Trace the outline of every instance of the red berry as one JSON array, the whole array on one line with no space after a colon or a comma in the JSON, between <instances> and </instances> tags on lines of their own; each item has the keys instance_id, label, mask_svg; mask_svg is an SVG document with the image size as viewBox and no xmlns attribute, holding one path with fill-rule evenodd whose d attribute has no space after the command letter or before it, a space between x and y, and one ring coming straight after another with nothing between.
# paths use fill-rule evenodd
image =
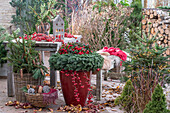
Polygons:
<instances>
[{"instance_id":1,"label":"red berry","mask_svg":"<svg viewBox=\"0 0 170 113\"><path fill-rule=\"evenodd\" d=\"M84 84L83 86L80 87L83 88L84 88Z\"/></svg>"}]
</instances>

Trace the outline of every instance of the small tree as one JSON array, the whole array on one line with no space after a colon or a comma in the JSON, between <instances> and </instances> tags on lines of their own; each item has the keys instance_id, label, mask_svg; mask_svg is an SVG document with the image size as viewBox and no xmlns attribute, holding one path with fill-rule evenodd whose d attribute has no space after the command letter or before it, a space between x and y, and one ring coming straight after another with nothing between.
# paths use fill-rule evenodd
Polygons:
<instances>
[{"instance_id":1,"label":"small tree","mask_svg":"<svg viewBox=\"0 0 170 113\"><path fill-rule=\"evenodd\" d=\"M35 49L35 42L34 42L30 39L33 38L28 36L22 37L21 36L22 40L18 40L18 34L19 30L15 30L17 31L13 31L13 34L9 37L14 38L12 39L16 41L15 42L10 40L8 40L8 44L7 47L9 48L10 52L8 56L7 60L10 61L10 65L13 65L13 71L16 73L20 73L21 77L24 73L32 73L34 79L42 78L43 80L45 73L49 73L47 72L47 68L44 65L41 58L41 54L37 51ZM25 38L27 39L24 39Z\"/></svg>"},{"instance_id":2,"label":"small tree","mask_svg":"<svg viewBox=\"0 0 170 113\"><path fill-rule=\"evenodd\" d=\"M165 107L167 107L166 102L166 98L164 94L163 95L163 90L161 86L158 84L155 89L153 93L151 101L146 105L146 108L145 108L143 113L169 113L170 111Z\"/></svg>"},{"instance_id":3,"label":"small tree","mask_svg":"<svg viewBox=\"0 0 170 113\"><path fill-rule=\"evenodd\" d=\"M133 108L137 108L135 106L135 102L134 104L133 99L134 88L131 80L129 79L126 83L123 89L123 91L121 95L122 96L117 97L115 101L114 102L115 105L121 105L127 112L134 111L136 110Z\"/></svg>"}]
</instances>

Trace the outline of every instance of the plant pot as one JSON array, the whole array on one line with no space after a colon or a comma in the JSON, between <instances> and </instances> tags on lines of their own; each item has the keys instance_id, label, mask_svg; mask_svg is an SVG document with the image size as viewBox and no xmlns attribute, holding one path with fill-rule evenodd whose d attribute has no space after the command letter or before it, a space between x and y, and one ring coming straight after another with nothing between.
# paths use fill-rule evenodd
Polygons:
<instances>
[{"instance_id":1,"label":"plant pot","mask_svg":"<svg viewBox=\"0 0 170 113\"><path fill-rule=\"evenodd\" d=\"M71 76L72 73L71 72L67 72L68 75L69 73L69 76L66 76L64 72L63 74L60 70L60 78L62 90L66 104L68 105L72 105L70 104L77 106L75 105L81 104L79 105L84 106L86 102L88 94L88 88L89 88L87 84L86 85L87 80L83 77L86 76L90 79L90 75L91 77L92 72L87 72L81 71L75 72L79 75L76 76L80 77L81 82L82 80L81 84L85 87L83 88L79 85L76 86L78 90L80 101L77 101L75 97L74 91L75 87L73 82L72 81L73 76ZM75 82L75 83L79 84L80 83L77 79ZM90 80L88 83L90 84Z\"/></svg>"},{"instance_id":2,"label":"plant pot","mask_svg":"<svg viewBox=\"0 0 170 113\"><path fill-rule=\"evenodd\" d=\"M39 33L43 33L47 35L49 35L50 29L50 24L48 23L44 23L44 25L40 25L36 27L36 31Z\"/></svg>"},{"instance_id":3,"label":"plant pot","mask_svg":"<svg viewBox=\"0 0 170 113\"><path fill-rule=\"evenodd\" d=\"M22 90L23 87L28 85L29 84L36 85L40 85L41 84L41 80L39 79L35 79L32 77L33 75L29 73L24 73L22 79L19 73L14 73L14 78L15 92L16 100L20 102L26 102L26 98L25 94Z\"/></svg>"}]
</instances>

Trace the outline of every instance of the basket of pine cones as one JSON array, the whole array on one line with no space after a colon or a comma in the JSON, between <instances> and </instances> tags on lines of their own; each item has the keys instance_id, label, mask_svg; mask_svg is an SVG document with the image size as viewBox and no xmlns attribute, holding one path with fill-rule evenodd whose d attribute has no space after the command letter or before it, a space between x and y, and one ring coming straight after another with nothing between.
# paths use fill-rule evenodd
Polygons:
<instances>
[{"instance_id":1,"label":"basket of pine cones","mask_svg":"<svg viewBox=\"0 0 170 113\"><path fill-rule=\"evenodd\" d=\"M47 105L55 103L55 101L58 97L58 92L57 90L46 85L44 86L43 86L27 85L27 86L23 88L23 90L25 93L27 102L28 102L32 105L38 107L46 107Z\"/></svg>"}]
</instances>

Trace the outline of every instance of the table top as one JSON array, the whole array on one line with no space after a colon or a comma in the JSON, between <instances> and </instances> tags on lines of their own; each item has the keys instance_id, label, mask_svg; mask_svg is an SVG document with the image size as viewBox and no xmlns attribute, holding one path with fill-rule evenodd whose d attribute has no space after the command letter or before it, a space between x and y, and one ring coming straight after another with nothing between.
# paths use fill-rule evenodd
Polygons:
<instances>
[{"instance_id":1,"label":"table top","mask_svg":"<svg viewBox=\"0 0 170 113\"><path fill-rule=\"evenodd\" d=\"M41 51L54 51L54 52L59 50L59 46L60 48L62 44L62 42L45 42L39 41L35 41L35 46L34 46L36 50ZM2 43L7 44L8 44L8 41L5 41ZM17 41L13 40L11 40L15 43ZM20 39L20 42L22 42L22 39Z\"/></svg>"}]
</instances>

